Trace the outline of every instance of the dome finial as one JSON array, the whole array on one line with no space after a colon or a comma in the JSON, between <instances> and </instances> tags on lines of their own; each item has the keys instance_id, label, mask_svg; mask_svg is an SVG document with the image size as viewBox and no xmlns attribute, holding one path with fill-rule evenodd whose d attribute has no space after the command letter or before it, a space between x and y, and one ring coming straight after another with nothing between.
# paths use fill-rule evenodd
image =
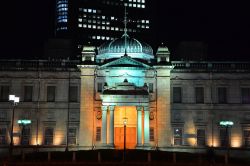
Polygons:
<instances>
[{"instance_id":1,"label":"dome finial","mask_svg":"<svg viewBox=\"0 0 250 166\"><path fill-rule=\"evenodd\" d=\"M124 56L127 56L127 35L128 37L127 32L127 21L128 23L127 18L127 12L125 2L124 4L124 8L125 6L124 13L124 34L123 34L125 42L124 43L125 52Z\"/></svg>"}]
</instances>

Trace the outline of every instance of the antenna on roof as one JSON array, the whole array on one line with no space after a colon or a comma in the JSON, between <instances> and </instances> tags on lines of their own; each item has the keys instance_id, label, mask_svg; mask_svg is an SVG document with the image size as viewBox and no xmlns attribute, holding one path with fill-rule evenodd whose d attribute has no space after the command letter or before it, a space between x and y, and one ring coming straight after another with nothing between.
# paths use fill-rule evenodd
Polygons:
<instances>
[{"instance_id":1,"label":"antenna on roof","mask_svg":"<svg viewBox=\"0 0 250 166\"><path fill-rule=\"evenodd\" d=\"M127 18L127 14L126 5L124 4L125 9L124 12L124 34L123 34L125 42L125 47L124 45L125 49L125 53L124 56L127 56L127 35L128 37L127 32L127 21L128 23Z\"/></svg>"}]
</instances>

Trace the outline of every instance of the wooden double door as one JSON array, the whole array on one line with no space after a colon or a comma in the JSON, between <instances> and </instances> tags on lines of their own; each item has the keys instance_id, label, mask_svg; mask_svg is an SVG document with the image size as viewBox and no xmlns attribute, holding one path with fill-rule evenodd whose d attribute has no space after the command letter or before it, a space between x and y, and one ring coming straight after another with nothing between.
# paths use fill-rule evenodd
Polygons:
<instances>
[{"instance_id":1,"label":"wooden double door","mask_svg":"<svg viewBox=\"0 0 250 166\"><path fill-rule=\"evenodd\" d=\"M129 149L134 149L136 145L136 127L126 127L126 148ZM119 149L123 149L124 147L124 127L115 127L115 136L114 134L115 140L115 148Z\"/></svg>"}]
</instances>

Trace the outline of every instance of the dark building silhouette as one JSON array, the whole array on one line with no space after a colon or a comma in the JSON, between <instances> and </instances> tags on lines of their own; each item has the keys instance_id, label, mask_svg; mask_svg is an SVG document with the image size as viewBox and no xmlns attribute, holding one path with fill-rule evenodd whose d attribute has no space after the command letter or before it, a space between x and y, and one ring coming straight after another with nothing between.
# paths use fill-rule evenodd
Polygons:
<instances>
[{"instance_id":1,"label":"dark building silhouette","mask_svg":"<svg viewBox=\"0 0 250 166\"><path fill-rule=\"evenodd\" d=\"M71 38L75 39L77 44L78 49L80 50L83 44L90 43L93 45L98 46L104 42L120 37L123 32L124 28L124 13L125 5L128 15L128 31L131 36L147 41L151 38L150 33L152 22L152 15L153 3L148 0L56 0L55 9L55 31L56 37Z\"/></svg>"}]
</instances>

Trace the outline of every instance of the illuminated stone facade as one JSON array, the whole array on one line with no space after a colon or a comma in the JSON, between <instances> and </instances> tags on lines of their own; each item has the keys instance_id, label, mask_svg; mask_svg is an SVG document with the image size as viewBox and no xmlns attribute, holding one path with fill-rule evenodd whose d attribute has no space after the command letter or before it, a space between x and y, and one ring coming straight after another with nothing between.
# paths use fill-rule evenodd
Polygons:
<instances>
[{"instance_id":1,"label":"illuminated stone facade","mask_svg":"<svg viewBox=\"0 0 250 166\"><path fill-rule=\"evenodd\" d=\"M0 97L1 101L0 110L0 135L1 147L8 148L10 142L13 106L8 100L8 94L14 94L20 97L20 101L14 110L14 145L34 145L45 149L49 147L53 150L61 150L67 147L72 150L81 150L107 148L123 148L124 142L124 131L126 123L126 142L127 148L135 149L186 150L203 148L207 146L222 147L250 147L250 62L201 62L169 61L170 54L166 46L162 46L158 48L156 55L153 55L151 46L124 35L121 39L117 39L99 47L98 54L95 54L95 48L89 46L83 47L82 56L82 61L61 60L57 61L38 60L32 61L19 60L15 61L9 60L1 60L0 73ZM31 120L31 124L24 126L18 125L17 121L22 119ZM224 127L219 125L219 121L232 121L234 126Z\"/></svg>"}]
</instances>

